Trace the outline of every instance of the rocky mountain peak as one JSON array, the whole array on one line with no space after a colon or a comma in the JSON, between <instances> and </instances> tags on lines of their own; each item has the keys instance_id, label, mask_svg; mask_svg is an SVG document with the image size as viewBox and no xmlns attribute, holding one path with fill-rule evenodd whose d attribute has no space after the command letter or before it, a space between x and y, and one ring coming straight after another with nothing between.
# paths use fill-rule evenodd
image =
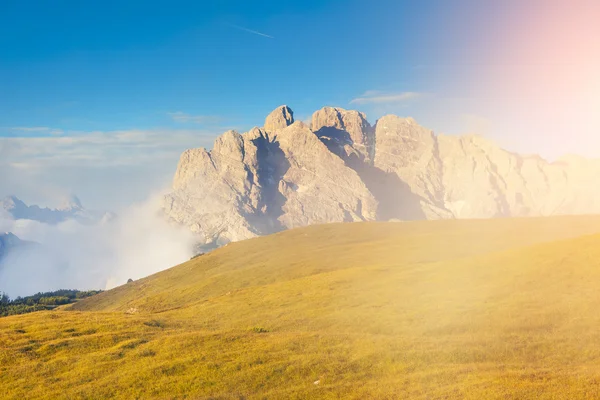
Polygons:
<instances>
[{"instance_id":1,"label":"rocky mountain peak","mask_svg":"<svg viewBox=\"0 0 600 400\"><path fill-rule=\"evenodd\" d=\"M61 205L56 209L59 210L65 211L78 210L82 210L83 208L82 204L78 197L74 195L70 195L65 198L61 203Z\"/></svg>"},{"instance_id":2,"label":"rocky mountain peak","mask_svg":"<svg viewBox=\"0 0 600 400\"><path fill-rule=\"evenodd\" d=\"M217 138L214 143L213 150L214 153L217 153L225 157L230 157L236 160L243 161L243 154L244 142L242 137L237 131L233 130L229 130Z\"/></svg>"},{"instance_id":3,"label":"rocky mountain peak","mask_svg":"<svg viewBox=\"0 0 600 400\"><path fill-rule=\"evenodd\" d=\"M331 151L346 159L356 156L361 162L371 163L373 156L373 149L374 139L373 130L371 126L368 122L364 113L353 110L347 110L337 107L325 107L313 113L311 126L316 135L319 137L327 144Z\"/></svg>"},{"instance_id":4,"label":"rocky mountain peak","mask_svg":"<svg viewBox=\"0 0 600 400\"><path fill-rule=\"evenodd\" d=\"M6 197L0 201L0 206L6 210L7 211L15 210L19 210L27 207L24 202L15 196L11 195Z\"/></svg>"},{"instance_id":5,"label":"rocky mountain peak","mask_svg":"<svg viewBox=\"0 0 600 400\"><path fill-rule=\"evenodd\" d=\"M287 105L283 105L278 107L274 110L266 117L264 125L264 130L269 133L272 133L284 128L294 123L293 112Z\"/></svg>"},{"instance_id":6,"label":"rocky mountain peak","mask_svg":"<svg viewBox=\"0 0 600 400\"><path fill-rule=\"evenodd\" d=\"M212 150L190 149L182 153L173 184L173 191L164 198L163 207L169 218L188 227L198 234L203 243L216 245L304 225L333 222L454 218L480 218L592 213L600 213L600 192L596 184L600 171L600 163L581 158L560 163L549 163L543 159L523 156L506 151L488 139L477 136L437 135L412 119L391 115L382 116L372 127L362 112L335 107L325 107L313 113L311 126L293 120L293 112L288 106L281 106L268 115L264 128L254 128L242 134L230 130L217 138Z\"/></svg>"},{"instance_id":7,"label":"rocky mountain peak","mask_svg":"<svg viewBox=\"0 0 600 400\"><path fill-rule=\"evenodd\" d=\"M0 241L6 245L17 245L20 241L20 240L17 236L10 232L6 232L1 234L0 235Z\"/></svg>"}]
</instances>

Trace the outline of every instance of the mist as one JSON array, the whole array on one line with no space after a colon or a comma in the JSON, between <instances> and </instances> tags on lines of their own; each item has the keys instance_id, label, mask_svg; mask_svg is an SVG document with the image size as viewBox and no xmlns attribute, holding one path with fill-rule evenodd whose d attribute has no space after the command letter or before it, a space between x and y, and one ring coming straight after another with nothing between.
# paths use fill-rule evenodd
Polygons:
<instances>
[{"instance_id":1,"label":"mist","mask_svg":"<svg viewBox=\"0 0 600 400\"><path fill-rule=\"evenodd\" d=\"M168 268L187 260L193 255L194 236L189 230L169 223L161 213L159 207L161 194L155 194L144 201L125 208L115 220L94 225L84 225L72 220L56 225L49 225L30 220L13 220L5 213L0 215L0 231L12 232L23 240L38 242L39 246L27 246L10 252L0 264L0 290L13 297L60 289L109 289L126 283L128 279L138 279Z\"/></svg>"}]
</instances>

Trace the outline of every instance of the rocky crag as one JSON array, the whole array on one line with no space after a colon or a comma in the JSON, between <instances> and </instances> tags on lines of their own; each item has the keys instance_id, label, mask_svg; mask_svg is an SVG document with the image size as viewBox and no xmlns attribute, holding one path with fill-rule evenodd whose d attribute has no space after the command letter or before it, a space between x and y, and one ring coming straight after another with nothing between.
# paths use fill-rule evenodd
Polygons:
<instances>
[{"instance_id":1,"label":"rocky crag","mask_svg":"<svg viewBox=\"0 0 600 400\"><path fill-rule=\"evenodd\" d=\"M504 150L485 138L476 135L460 136L437 135L410 119L387 114L372 126L362 112L326 107L314 113L310 125L295 121L290 107L281 106L268 115L262 128L256 127L242 134L230 130L217 138L211 151L202 148L186 150L181 156L173 182L173 190L163 198L163 208L168 217L198 233L201 243L217 245L305 225L332 222L458 218L482 218L600 213L600 186L596 185L596 178L600 176L600 161L571 156L552 163L537 156L523 156Z\"/></svg>"}]
</instances>

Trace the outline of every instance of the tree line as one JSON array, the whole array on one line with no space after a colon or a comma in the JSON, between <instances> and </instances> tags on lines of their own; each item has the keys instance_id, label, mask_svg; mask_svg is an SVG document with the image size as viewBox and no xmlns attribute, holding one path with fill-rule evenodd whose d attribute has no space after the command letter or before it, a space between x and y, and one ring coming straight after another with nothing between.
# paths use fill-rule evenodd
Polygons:
<instances>
[{"instance_id":1,"label":"tree line","mask_svg":"<svg viewBox=\"0 0 600 400\"><path fill-rule=\"evenodd\" d=\"M93 290L85 291L62 289L57 291L47 292L42 292L29 296L11 299L7 293L0 292L0 317L21 314L38 311L52 309L60 305L69 304L79 300L96 294L102 292L101 290Z\"/></svg>"}]
</instances>

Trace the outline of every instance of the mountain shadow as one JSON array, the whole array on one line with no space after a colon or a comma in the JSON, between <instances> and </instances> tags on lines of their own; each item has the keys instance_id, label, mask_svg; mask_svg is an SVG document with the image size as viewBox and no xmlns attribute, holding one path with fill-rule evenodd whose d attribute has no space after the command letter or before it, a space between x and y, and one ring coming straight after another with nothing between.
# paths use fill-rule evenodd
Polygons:
<instances>
[{"instance_id":1,"label":"mountain shadow","mask_svg":"<svg viewBox=\"0 0 600 400\"><path fill-rule=\"evenodd\" d=\"M421 207L421 198L412 192L409 186L395 174L386 172L367 163L358 152L347 154L343 146L347 144L353 146L353 142L348 132L334 127L324 127L315 132L315 133L331 152L344 160L345 164L357 173L367 188L373 195L378 202L377 219L385 221L390 219L411 220L427 219Z\"/></svg>"},{"instance_id":2,"label":"mountain shadow","mask_svg":"<svg viewBox=\"0 0 600 400\"><path fill-rule=\"evenodd\" d=\"M377 215L377 220L387 221L392 219L409 220L421 220L426 218L421 206L421 197L413 193L408 184L403 181L394 173L386 172L369 164L352 162L347 164L356 171L367 188L373 195L378 202Z\"/></svg>"},{"instance_id":3,"label":"mountain shadow","mask_svg":"<svg viewBox=\"0 0 600 400\"><path fill-rule=\"evenodd\" d=\"M283 196L279 190L279 185L283 177L291 166L277 140L271 141L265 137L259 137L252 140L253 144L257 147L257 157L258 161L257 174L257 180L261 188L261 195L258 202L257 213L253 215L247 216L248 221L256 228L259 234L268 234L284 230L285 228L278 219L283 213L283 206L287 199Z\"/></svg>"}]
</instances>

